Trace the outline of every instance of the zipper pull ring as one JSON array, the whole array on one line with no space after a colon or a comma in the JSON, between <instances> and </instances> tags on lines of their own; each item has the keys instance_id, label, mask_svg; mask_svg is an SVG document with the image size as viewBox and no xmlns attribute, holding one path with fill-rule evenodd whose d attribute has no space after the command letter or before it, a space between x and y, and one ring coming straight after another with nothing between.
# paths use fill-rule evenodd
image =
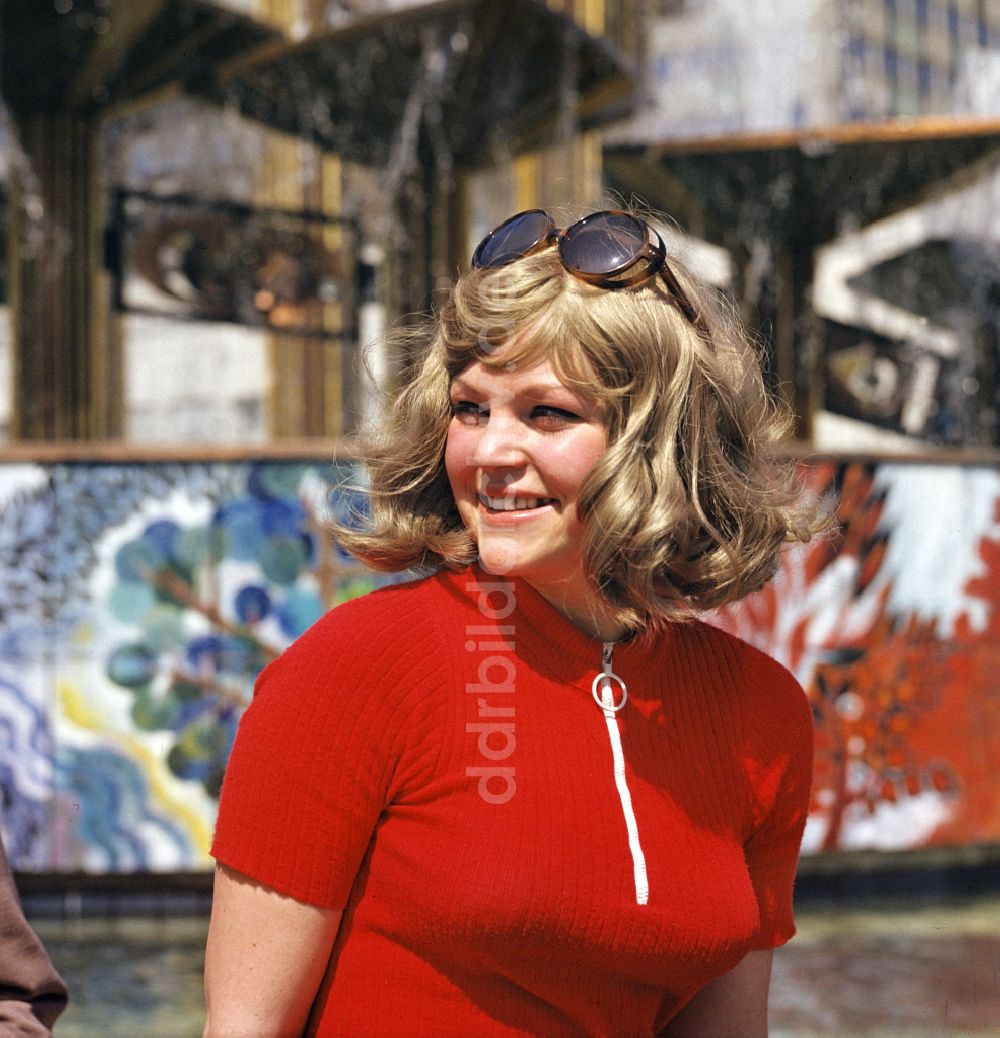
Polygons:
<instances>
[{"instance_id":1,"label":"zipper pull ring","mask_svg":"<svg viewBox=\"0 0 1000 1038\"><path fill-rule=\"evenodd\" d=\"M594 678L592 684L592 695L595 701L608 717L614 716L624 707L627 701L627 688L623 679L613 672L612 666L614 642L604 642L602 652L602 670ZM617 682L621 690L621 699L616 704L612 682Z\"/></svg>"}]
</instances>

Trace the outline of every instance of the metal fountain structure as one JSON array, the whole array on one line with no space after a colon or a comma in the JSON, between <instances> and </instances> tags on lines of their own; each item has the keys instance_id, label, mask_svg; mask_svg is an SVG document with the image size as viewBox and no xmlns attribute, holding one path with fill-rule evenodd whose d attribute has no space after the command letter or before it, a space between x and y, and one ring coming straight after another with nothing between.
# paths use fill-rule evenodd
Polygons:
<instances>
[{"instance_id":1,"label":"metal fountain structure","mask_svg":"<svg viewBox=\"0 0 1000 1038\"><path fill-rule=\"evenodd\" d=\"M99 152L102 126L109 117L183 93L206 99L356 162L392 170L390 182L413 242L404 300L410 309L424 308L433 294L435 270L458 255L463 219L460 173L540 145L565 125L568 105L574 128L594 127L627 109L635 94L636 70L627 54L542 0L445 0L359 16L345 25L293 39L269 25L205 0L57 0L46 5L0 0L0 94L18 138L8 209L8 295L14 324L15 440L116 438L122 434L121 350L114 329L107 184Z\"/></svg>"}]
</instances>

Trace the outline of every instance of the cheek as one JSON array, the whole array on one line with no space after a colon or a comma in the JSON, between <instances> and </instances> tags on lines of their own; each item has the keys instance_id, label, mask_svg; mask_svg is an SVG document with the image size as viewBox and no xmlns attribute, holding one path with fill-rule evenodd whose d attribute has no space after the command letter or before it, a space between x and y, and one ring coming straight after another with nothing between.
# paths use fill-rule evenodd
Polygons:
<instances>
[{"instance_id":1,"label":"cheek","mask_svg":"<svg viewBox=\"0 0 1000 1038\"><path fill-rule=\"evenodd\" d=\"M576 498L583 483L607 449L605 439L601 436L591 438L578 442L561 454L557 461L556 470L561 472L561 482L568 495Z\"/></svg>"},{"instance_id":2,"label":"cheek","mask_svg":"<svg viewBox=\"0 0 1000 1038\"><path fill-rule=\"evenodd\" d=\"M470 456L471 446L467 432L460 424L453 421L449 428L445 451L445 467L448 478L453 490L463 478L468 466L467 460Z\"/></svg>"}]
</instances>

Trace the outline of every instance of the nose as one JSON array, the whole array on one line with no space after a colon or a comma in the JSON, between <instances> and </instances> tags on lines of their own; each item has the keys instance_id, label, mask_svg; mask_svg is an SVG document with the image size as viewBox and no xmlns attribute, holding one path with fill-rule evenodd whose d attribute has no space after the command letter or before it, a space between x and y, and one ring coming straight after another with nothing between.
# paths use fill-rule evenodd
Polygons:
<instances>
[{"instance_id":1,"label":"nose","mask_svg":"<svg viewBox=\"0 0 1000 1038\"><path fill-rule=\"evenodd\" d=\"M488 471L506 468L515 468L524 464L525 458L523 432L518 423L513 417L498 413L490 415L475 442L471 464Z\"/></svg>"}]
</instances>

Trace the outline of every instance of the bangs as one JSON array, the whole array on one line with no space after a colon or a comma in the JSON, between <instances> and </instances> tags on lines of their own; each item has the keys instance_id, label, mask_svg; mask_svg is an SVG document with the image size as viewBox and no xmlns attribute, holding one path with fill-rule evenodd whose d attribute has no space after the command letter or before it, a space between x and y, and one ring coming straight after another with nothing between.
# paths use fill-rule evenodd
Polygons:
<instances>
[{"instance_id":1,"label":"bangs","mask_svg":"<svg viewBox=\"0 0 1000 1038\"><path fill-rule=\"evenodd\" d=\"M558 379L567 387L587 397L605 403L617 393L599 376L607 358L594 357L593 345L582 336L585 312L595 296L607 294L568 275L553 251L534 255L497 270L473 271L453 298L449 313L443 317L439 340L444 349L449 382L476 360L491 368L527 367L549 361Z\"/></svg>"}]
</instances>

